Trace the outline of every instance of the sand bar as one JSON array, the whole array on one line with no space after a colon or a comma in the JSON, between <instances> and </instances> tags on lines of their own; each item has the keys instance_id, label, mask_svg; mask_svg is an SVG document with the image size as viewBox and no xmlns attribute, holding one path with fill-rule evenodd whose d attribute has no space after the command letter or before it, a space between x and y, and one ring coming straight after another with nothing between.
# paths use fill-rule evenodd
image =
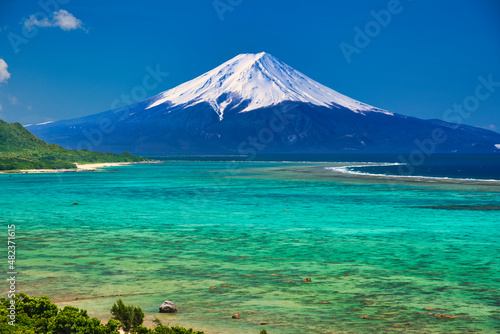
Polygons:
<instances>
[{"instance_id":1,"label":"sand bar","mask_svg":"<svg viewBox=\"0 0 500 334\"><path fill-rule=\"evenodd\" d=\"M130 165L143 164L159 163L163 163L162 161L158 161L153 161L129 162L103 163L81 164L75 163L76 169L42 169L20 170L0 171L1 174L26 174L49 173L53 173L76 172L97 171L103 168L110 167L114 167Z\"/></svg>"}]
</instances>

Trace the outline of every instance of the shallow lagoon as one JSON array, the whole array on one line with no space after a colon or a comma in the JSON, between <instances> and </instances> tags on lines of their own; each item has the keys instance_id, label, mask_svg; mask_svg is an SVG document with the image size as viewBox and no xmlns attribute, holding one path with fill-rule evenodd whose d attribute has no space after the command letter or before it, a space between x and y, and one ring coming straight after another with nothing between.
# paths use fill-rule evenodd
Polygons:
<instances>
[{"instance_id":1,"label":"shallow lagoon","mask_svg":"<svg viewBox=\"0 0 500 334\"><path fill-rule=\"evenodd\" d=\"M88 309L91 315L107 319L111 305L121 295L125 302L140 305L151 320L155 314L164 321L216 333L258 333L262 327L270 333L367 333L393 331L424 333L495 333L500 331L500 218L500 211L490 209L500 206L500 183L373 177L335 173L324 168L341 165L334 163L248 163L171 161L160 165L144 165L110 168L101 172L0 176L1 221L5 224L16 224L18 237L18 290L29 294L48 295L60 305L72 305ZM157 308L166 299L176 302L181 311L174 315L156 314ZM454 315L455 319L437 318L435 313ZM235 312L241 313L241 320L230 319ZM305 277L311 277L312 283L303 283Z\"/></svg>"}]
</instances>

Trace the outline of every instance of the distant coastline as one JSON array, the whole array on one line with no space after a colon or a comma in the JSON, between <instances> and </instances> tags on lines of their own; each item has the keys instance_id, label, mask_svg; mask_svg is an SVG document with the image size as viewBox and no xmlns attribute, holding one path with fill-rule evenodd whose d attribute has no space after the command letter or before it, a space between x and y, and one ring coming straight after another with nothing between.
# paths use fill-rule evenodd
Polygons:
<instances>
[{"instance_id":1,"label":"distant coastline","mask_svg":"<svg viewBox=\"0 0 500 334\"><path fill-rule=\"evenodd\" d=\"M32 174L55 173L60 173L73 172L71 173L81 172L98 171L104 168L111 167L126 166L130 165L143 164L148 164L163 163L163 161L156 160L152 161L127 162L105 163L99 163L81 164L75 163L76 168L68 169L36 169L18 170L14 170L0 171L0 174Z\"/></svg>"}]
</instances>

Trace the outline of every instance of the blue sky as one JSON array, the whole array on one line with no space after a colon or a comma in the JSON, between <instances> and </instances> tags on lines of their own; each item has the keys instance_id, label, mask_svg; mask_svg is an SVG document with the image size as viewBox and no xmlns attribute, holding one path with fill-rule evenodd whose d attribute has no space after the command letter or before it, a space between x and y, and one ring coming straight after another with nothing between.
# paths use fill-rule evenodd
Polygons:
<instances>
[{"instance_id":1,"label":"blue sky","mask_svg":"<svg viewBox=\"0 0 500 334\"><path fill-rule=\"evenodd\" d=\"M360 101L395 112L427 119L457 120L469 124L500 131L500 2L496 0L452 1L409 0L323 1L216 0L148 1L113 0L109 1L79 0L3 0L0 5L0 106L0 118L10 122L18 121L25 124L78 117L108 110L115 106L139 99L145 94L149 97L198 76L240 53L265 51L321 83ZM144 86L143 80L151 70L163 72L155 84ZM467 110L449 109L467 103Z\"/></svg>"}]
</instances>

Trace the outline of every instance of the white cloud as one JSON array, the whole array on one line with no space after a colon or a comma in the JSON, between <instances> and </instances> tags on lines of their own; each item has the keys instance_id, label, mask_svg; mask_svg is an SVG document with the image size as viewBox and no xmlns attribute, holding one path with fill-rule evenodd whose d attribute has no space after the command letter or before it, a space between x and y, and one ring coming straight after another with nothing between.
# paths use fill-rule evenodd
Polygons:
<instances>
[{"instance_id":1,"label":"white cloud","mask_svg":"<svg viewBox=\"0 0 500 334\"><path fill-rule=\"evenodd\" d=\"M9 101L12 105L14 105L18 103L18 98L16 96L8 95L8 97L7 97Z\"/></svg>"},{"instance_id":2,"label":"white cloud","mask_svg":"<svg viewBox=\"0 0 500 334\"><path fill-rule=\"evenodd\" d=\"M34 27L58 27L66 31L81 29L85 30L82 25L82 21L78 19L72 14L65 10L62 9L53 13L53 17L49 20L46 16L40 19L36 18L36 14L30 16L24 23L27 29L30 30Z\"/></svg>"},{"instance_id":3,"label":"white cloud","mask_svg":"<svg viewBox=\"0 0 500 334\"><path fill-rule=\"evenodd\" d=\"M2 111L2 105L0 103L0 111Z\"/></svg>"},{"instance_id":4,"label":"white cloud","mask_svg":"<svg viewBox=\"0 0 500 334\"><path fill-rule=\"evenodd\" d=\"M6 82L10 77L11 75L8 71L7 69L8 67L7 63L2 59L0 59L0 83Z\"/></svg>"},{"instance_id":5,"label":"white cloud","mask_svg":"<svg viewBox=\"0 0 500 334\"><path fill-rule=\"evenodd\" d=\"M68 30L83 29L82 25L82 21L81 21L65 10L58 10L60 11L53 13L55 14L53 20L55 22L55 26L61 27L64 30Z\"/></svg>"}]
</instances>

